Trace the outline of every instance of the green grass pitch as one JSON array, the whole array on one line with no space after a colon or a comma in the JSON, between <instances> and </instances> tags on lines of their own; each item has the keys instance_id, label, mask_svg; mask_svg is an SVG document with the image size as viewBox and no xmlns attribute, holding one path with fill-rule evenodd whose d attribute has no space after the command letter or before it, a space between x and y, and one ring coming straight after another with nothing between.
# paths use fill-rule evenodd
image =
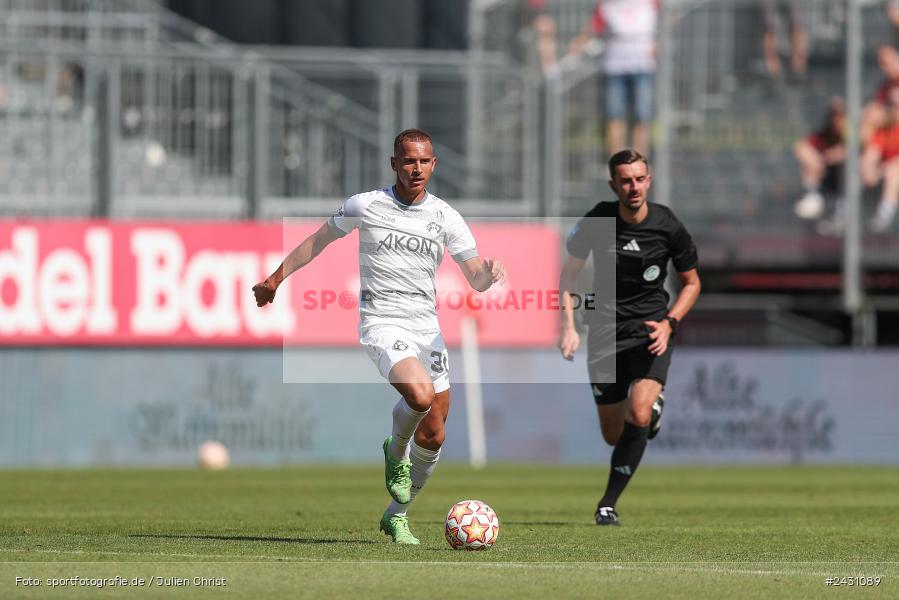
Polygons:
<instances>
[{"instance_id":1,"label":"green grass pitch","mask_svg":"<svg viewBox=\"0 0 899 600\"><path fill-rule=\"evenodd\" d=\"M606 475L606 467L492 466L477 472L460 465L442 464L410 512L411 530L423 540L420 547L394 547L376 526L387 501L381 467L320 466L279 469L236 469L224 472L172 470L0 471L0 598L124 598L187 597L417 598L621 598L630 600L676 598L899 598L899 469L866 467L702 468L642 468L618 505L623 527L601 529L592 524L592 513ZM442 521L451 504L466 497L487 501L502 519L499 540L491 551L471 553L450 550L443 538ZM107 579L117 577L146 584L98 588L80 583L50 589L50 578ZM859 587L856 578L828 587L826 578L880 577L881 585ZM227 587L195 584L194 577L225 580ZM41 579L41 588L16 582L16 577Z\"/></svg>"}]
</instances>

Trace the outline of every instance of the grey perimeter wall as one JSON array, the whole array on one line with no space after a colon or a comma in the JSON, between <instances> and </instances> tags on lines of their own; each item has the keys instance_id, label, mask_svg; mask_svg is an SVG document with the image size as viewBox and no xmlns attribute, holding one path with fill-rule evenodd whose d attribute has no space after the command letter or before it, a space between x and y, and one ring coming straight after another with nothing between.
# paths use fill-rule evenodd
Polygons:
<instances>
[{"instance_id":1,"label":"grey perimeter wall","mask_svg":"<svg viewBox=\"0 0 899 600\"><path fill-rule=\"evenodd\" d=\"M228 445L235 465L274 465L315 461L374 462L381 460L380 443L390 430L390 411L397 397L388 384L282 384L281 350L141 349L16 349L0 349L0 466L194 465L197 445L210 438ZM706 350L676 352L666 393L667 399L663 433L649 445L647 463L899 463L899 352ZM606 462L610 450L601 442L592 398L586 384L494 385L484 386L488 461L585 463ZM468 460L464 386L456 384L443 457L456 461ZM355 362L360 350L308 351L310 369L320 360ZM553 350L526 351L530 359L539 354L550 381L560 358ZM498 358L487 353L481 359L485 369ZM461 365L461 359L451 356L451 364Z\"/></svg>"}]
</instances>

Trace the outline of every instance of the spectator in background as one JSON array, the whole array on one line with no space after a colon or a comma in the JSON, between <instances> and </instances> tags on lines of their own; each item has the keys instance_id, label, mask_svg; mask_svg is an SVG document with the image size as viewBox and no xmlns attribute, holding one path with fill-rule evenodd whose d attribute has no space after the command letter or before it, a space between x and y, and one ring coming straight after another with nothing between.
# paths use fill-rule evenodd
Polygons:
<instances>
[{"instance_id":1,"label":"spectator in background","mask_svg":"<svg viewBox=\"0 0 899 600\"><path fill-rule=\"evenodd\" d=\"M885 233L891 228L899 203L899 87L895 87L888 93L889 107L885 121L877 128L865 146L861 162L863 183L871 188L882 182L881 198L874 216L870 223L870 230L875 233Z\"/></svg>"},{"instance_id":2,"label":"spectator in background","mask_svg":"<svg viewBox=\"0 0 899 600\"><path fill-rule=\"evenodd\" d=\"M57 72L56 87L56 96L54 102L56 110L60 112L67 112L75 109L79 109L83 106L84 100L84 80L85 76L84 69L81 65L74 63L68 63L61 67Z\"/></svg>"},{"instance_id":3,"label":"spectator in background","mask_svg":"<svg viewBox=\"0 0 899 600\"><path fill-rule=\"evenodd\" d=\"M866 143L877 129L881 127L889 118L889 97L892 90L899 87L899 52L891 44L882 44L878 47L877 56L879 66L883 74L883 80L871 102L864 107L860 132L862 142Z\"/></svg>"},{"instance_id":4,"label":"spectator in background","mask_svg":"<svg viewBox=\"0 0 899 600\"><path fill-rule=\"evenodd\" d=\"M899 0L888 0L886 7L886 14L893 27L894 35L894 40L899 44Z\"/></svg>"},{"instance_id":5,"label":"spectator in background","mask_svg":"<svg viewBox=\"0 0 899 600\"><path fill-rule=\"evenodd\" d=\"M525 4L524 8L527 21L534 37L538 64L544 75L557 66L558 55L556 35L557 31L557 25L555 19L547 11L548 0L523 0Z\"/></svg>"},{"instance_id":6,"label":"spectator in background","mask_svg":"<svg viewBox=\"0 0 899 600\"><path fill-rule=\"evenodd\" d=\"M844 164L846 156L845 139L846 116L845 103L842 98L836 97L831 100L826 118L820 126L797 142L794 147L794 153L799 163L802 182L806 194L794 205L797 216L803 219L817 219L823 216L825 211L825 195L836 197L835 223L841 220L841 202L839 197L842 193Z\"/></svg>"},{"instance_id":7,"label":"spectator in background","mask_svg":"<svg viewBox=\"0 0 899 600\"><path fill-rule=\"evenodd\" d=\"M628 106L633 110L632 148L644 155L648 154L650 127L653 114L656 62L656 36L659 6L659 0L598 0L590 22L572 42L569 50L571 54L580 52L592 36L602 36L605 43L602 59L605 81L606 151L611 155L627 147Z\"/></svg>"},{"instance_id":8,"label":"spectator in background","mask_svg":"<svg viewBox=\"0 0 899 600\"><path fill-rule=\"evenodd\" d=\"M801 79L805 76L807 64L807 32L801 17L801 13L797 0L764 0L763 7L765 30L763 37L763 48L766 71L772 78L781 78L783 70L778 49L777 26L778 17L782 16L790 31L790 63L792 72L795 77Z\"/></svg>"}]
</instances>

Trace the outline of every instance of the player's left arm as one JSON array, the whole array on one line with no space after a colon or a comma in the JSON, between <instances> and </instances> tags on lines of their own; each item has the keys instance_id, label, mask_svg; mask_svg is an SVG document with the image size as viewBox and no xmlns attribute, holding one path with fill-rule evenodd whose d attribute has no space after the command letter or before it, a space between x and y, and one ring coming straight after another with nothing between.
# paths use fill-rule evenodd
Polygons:
<instances>
[{"instance_id":1,"label":"player's left arm","mask_svg":"<svg viewBox=\"0 0 899 600\"><path fill-rule=\"evenodd\" d=\"M450 211L446 218L446 250L457 263L469 284L472 288L480 292L486 291L495 283L503 283L506 276L505 266L498 260L491 258L482 258L478 253L475 239L468 226L460 215L454 211Z\"/></svg>"},{"instance_id":2,"label":"player's left arm","mask_svg":"<svg viewBox=\"0 0 899 600\"><path fill-rule=\"evenodd\" d=\"M677 272L682 287L673 305L666 315L681 322L695 304L701 292L701 282L696 268L683 272ZM646 323L652 330L649 336L651 340L648 350L655 355L662 355L667 349L670 340L674 332L670 321L664 319L660 321L647 321Z\"/></svg>"},{"instance_id":3,"label":"player's left arm","mask_svg":"<svg viewBox=\"0 0 899 600\"><path fill-rule=\"evenodd\" d=\"M505 267L499 260L490 258L483 258L477 256L458 263L462 272L466 278L470 286L474 289L481 292L485 291L497 282L501 284L505 281L506 273Z\"/></svg>"}]
</instances>

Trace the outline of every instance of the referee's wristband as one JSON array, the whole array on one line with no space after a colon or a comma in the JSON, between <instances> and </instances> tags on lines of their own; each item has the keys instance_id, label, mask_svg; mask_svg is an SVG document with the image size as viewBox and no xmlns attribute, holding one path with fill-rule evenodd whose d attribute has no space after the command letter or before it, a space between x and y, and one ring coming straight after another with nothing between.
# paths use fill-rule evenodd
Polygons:
<instances>
[{"instance_id":1,"label":"referee's wristband","mask_svg":"<svg viewBox=\"0 0 899 600\"><path fill-rule=\"evenodd\" d=\"M671 329L671 335L672 337L676 335L679 321L676 317L670 316L665 316L663 320L668 321Z\"/></svg>"}]
</instances>

